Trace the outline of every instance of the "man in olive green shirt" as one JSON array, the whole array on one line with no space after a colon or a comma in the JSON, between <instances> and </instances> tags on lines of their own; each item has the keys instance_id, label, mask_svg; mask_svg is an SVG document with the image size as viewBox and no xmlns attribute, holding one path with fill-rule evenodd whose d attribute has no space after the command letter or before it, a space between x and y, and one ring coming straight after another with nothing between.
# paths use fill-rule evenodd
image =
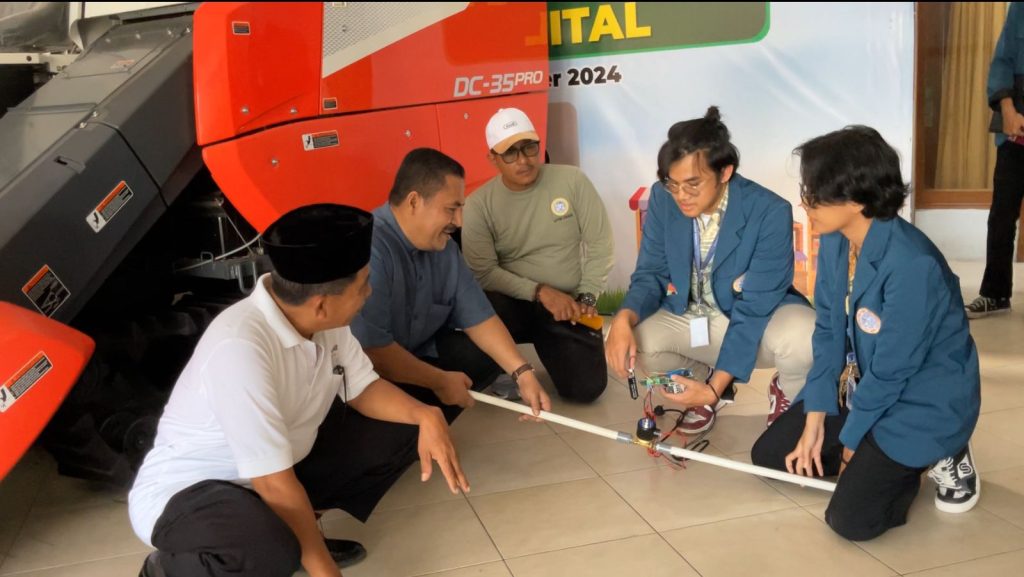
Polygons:
<instances>
[{"instance_id":1,"label":"man in olive green shirt","mask_svg":"<svg viewBox=\"0 0 1024 577\"><path fill-rule=\"evenodd\" d=\"M596 315L596 297L604 290L613 257L612 235L604 205L590 180L576 167L541 163L539 137L528 117L517 108L500 109L488 122L486 134L490 160L500 172L470 196L464 210L462 240L465 259L500 317L518 343L532 343L561 397L581 402L594 401L607 385L607 369L601 331L580 323Z\"/></svg>"}]
</instances>

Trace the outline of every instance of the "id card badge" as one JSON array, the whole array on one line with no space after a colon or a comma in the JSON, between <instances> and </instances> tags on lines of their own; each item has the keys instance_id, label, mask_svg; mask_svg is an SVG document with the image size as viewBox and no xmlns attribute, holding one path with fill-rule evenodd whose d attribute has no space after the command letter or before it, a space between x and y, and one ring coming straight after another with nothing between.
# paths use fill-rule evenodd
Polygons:
<instances>
[{"instance_id":1,"label":"id card badge","mask_svg":"<svg viewBox=\"0 0 1024 577\"><path fill-rule=\"evenodd\" d=\"M707 316L698 316L691 319L689 324L690 328L691 348L696 348L710 345L709 330L709 320Z\"/></svg>"}]
</instances>

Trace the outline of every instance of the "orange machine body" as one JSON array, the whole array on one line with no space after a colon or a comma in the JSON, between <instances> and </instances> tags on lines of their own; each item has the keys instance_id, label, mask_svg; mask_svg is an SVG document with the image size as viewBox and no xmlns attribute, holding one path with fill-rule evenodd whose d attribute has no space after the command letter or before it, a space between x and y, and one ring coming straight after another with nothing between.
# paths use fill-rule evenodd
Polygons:
<instances>
[{"instance_id":1,"label":"orange machine body","mask_svg":"<svg viewBox=\"0 0 1024 577\"><path fill-rule=\"evenodd\" d=\"M0 420L4 434L0 441L0 478L2 480L37 437L65 398L91 356L95 346L92 339L66 325L35 312L6 302L0 302L0 404Z\"/></svg>"},{"instance_id":2,"label":"orange machine body","mask_svg":"<svg viewBox=\"0 0 1024 577\"><path fill-rule=\"evenodd\" d=\"M224 3L203 4L195 13L195 85L197 138L215 181L239 212L260 232L288 209L317 202L338 202L370 209L385 201L396 170L405 153L417 147L434 147L447 153L465 165L468 192L496 173L487 158L484 128L491 115L501 107L523 108L543 134L546 125L548 73L545 3L433 3L426 9L391 3Z\"/></svg>"}]
</instances>

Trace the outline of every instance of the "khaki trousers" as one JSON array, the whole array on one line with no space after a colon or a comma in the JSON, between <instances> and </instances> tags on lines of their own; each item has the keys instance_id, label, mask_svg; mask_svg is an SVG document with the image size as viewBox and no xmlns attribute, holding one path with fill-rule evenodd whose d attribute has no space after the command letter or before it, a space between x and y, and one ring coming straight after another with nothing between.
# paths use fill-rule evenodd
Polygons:
<instances>
[{"instance_id":1,"label":"khaki trousers","mask_svg":"<svg viewBox=\"0 0 1024 577\"><path fill-rule=\"evenodd\" d=\"M711 367L717 364L722 345L730 320L723 312L713 317L709 321L710 345L696 348L690 346L690 321L692 313L677 316L663 309L638 324L635 330L638 346L638 366L645 372L665 372L681 368L690 368L698 380L705 379ZM780 385L788 399L793 400L803 387L813 361L812 342L816 312L808 306L791 304L778 307L767 326L757 351L756 368L776 368L780 374Z\"/></svg>"}]
</instances>

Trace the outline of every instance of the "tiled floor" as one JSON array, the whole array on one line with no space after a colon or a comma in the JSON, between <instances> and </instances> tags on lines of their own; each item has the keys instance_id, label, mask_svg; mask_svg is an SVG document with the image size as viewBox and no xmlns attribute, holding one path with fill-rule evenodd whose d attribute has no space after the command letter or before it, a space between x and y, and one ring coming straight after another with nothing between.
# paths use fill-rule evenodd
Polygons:
<instances>
[{"instance_id":1,"label":"tiled floor","mask_svg":"<svg viewBox=\"0 0 1024 577\"><path fill-rule=\"evenodd\" d=\"M913 575L919 577L1024 575L1024 292L1024 267L1017 266L1017 312L971 325L980 350L983 379L983 414L973 441L984 484L980 506L966 515L937 513L932 504L933 486L926 480L907 524L871 542L855 544L835 536L821 520L828 495L697 463L679 472L639 450L557 426L517 422L514 415L489 406L477 406L458 420L453 430L472 489L468 495L452 496L438 477L422 485L413 471L394 487L365 526L338 511L325 517L324 526L329 535L361 539L371 552L367 560L345 572L349 577L434 575L438 577L658 576L811 575ZM123 496L56 475L54 463L43 453L32 451L0 486L0 574L42 577L134 576L148 549L131 534ZM763 428L768 372L760 371L750 385L741 386L737 404L724 411L710 438L709 452L749 461L749 447ZM632 430L641 408L614 382L595 406L570 406L555 400L556 412L620 430ZM957 264L968 300L974 297L982 268L976 263Z\"/></svg>"}]
</instances>

